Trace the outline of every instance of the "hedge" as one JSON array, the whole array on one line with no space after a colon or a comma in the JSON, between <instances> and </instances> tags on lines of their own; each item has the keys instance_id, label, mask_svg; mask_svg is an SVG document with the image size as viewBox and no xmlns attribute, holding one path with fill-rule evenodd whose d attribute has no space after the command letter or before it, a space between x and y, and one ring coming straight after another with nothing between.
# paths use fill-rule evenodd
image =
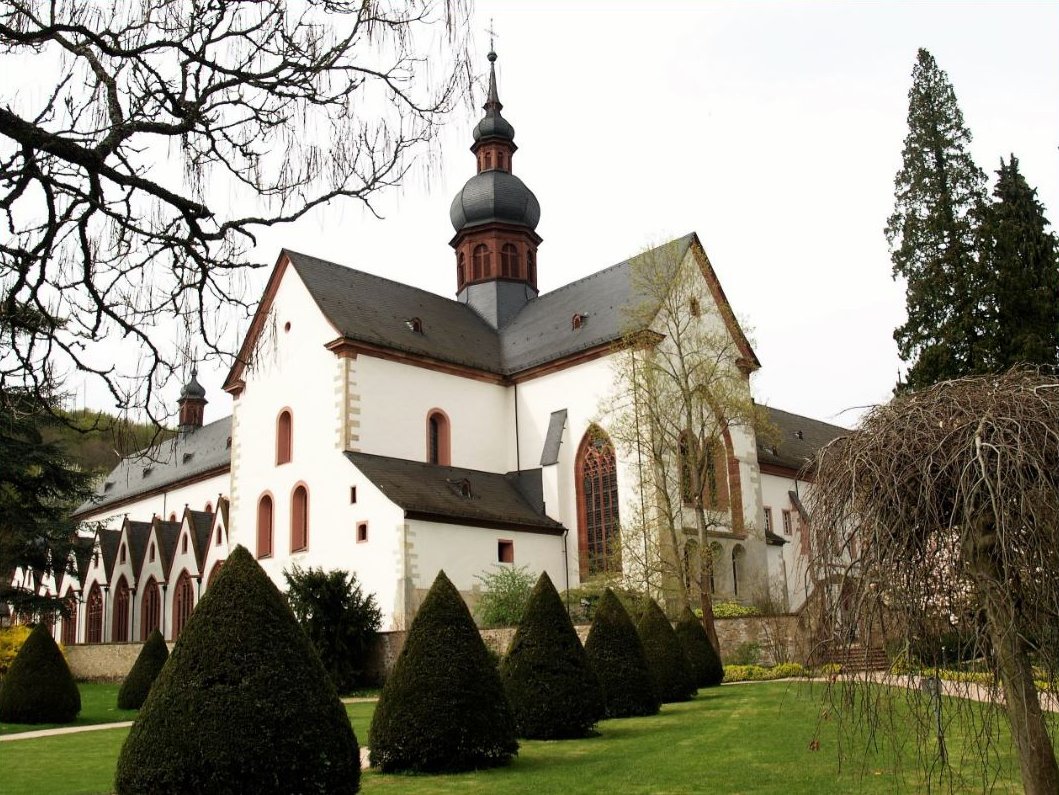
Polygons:
<instances>
[{"instance_id":1,"label":"hedge","mask_svg":"<svg viewBox=\"0 0 1059 795\"><path fill-rule=\"evenodd\" d=\"M598 679L592 669L563 602L547 574L543 572L532 590L522 618L501 668L501 677L513 710L518 736L535 739L560 739L585 737L603 715L603 696Z\"/></svg>"},{"instance_id":2,"label":"hedge","mask_svg":"<svg viewBox=\"0 0 1059 795\"><path fill-rule=\"evenodd\" d=\"M80 694L66 661L45 624L37 624L21 647L0 685L0 721L28 724L73 722L81 708Z\"/></svg>"},{"instance_id":3,"label":"hedge","mask_svg":"<svg viewBox=\"0 0 1059 795\"><path fill-rule=\"evenodd\" d=\"M514 719L498 672L462 597L442 571L434 582L411 625L404 646L384 686L373 717L369 740L371 764L383 772L457 772L506 764L518 751Z\"/></svg>"},{"instance_id":4,"label":"hedge","mask_svg":"<svg viewBox=\"0 0 1059 795\"><path fill-rule=\"evenodd\" d=\"M660 701L639 635L628 614L615 594L608 588L597 604L595 614L585 646L586 653L603 691L605 717L612 718L653 715L659 711Z\"/></svg>"},{"instance_id":5,"label":"hedge","mask_svg":"<svg viewBox=\"0 0 1059 795\"><path fill-rule=\"evenodd\" d=\"M680 619L675 628L676 634L691 667L694 684L699 688L718 686L724 680L724 668L720 658L710 641L700 619L696 618L689 607L685 607Z\"/></svg>"},{"instance_id":6,"label":"hedge","mask_svg":"<svg viewBox=\"0 0 1059 795\"><path fill-rule=\"evenodd\" d=\"M117 704L119 709L139 709L143 704L153 683L169 657L168 648L159 630L155 629L146 641L129 673L126 677L118 693Z\"/></svg>"},{"instance_id":7,"label":"hedge","mask_svg":"<svg viewBox=\"0 0 1059 795\"><path fill-rule=\"evenodd\" d=\"M345 711L323 665L278 589L246 549L237 545L191 615L169 659L156 680L119 754L115 786L118 794L153 792L353 793L359 789L360 763L358 743Z\"/></svg>"},{"instance_id":8,"label":"hedge","mask_svg":"<svg viewBox=\"0 0 1059 795\"><path fill-rule=\"evenodd\" d=\"M687 701L694 697L696 690L693 672L679 640L670 621L654 600L648 600L637 626L637 631L643 644L645 655L655 683L655 688L662 702L667 703Z\"/></svg>"}]
</instances>

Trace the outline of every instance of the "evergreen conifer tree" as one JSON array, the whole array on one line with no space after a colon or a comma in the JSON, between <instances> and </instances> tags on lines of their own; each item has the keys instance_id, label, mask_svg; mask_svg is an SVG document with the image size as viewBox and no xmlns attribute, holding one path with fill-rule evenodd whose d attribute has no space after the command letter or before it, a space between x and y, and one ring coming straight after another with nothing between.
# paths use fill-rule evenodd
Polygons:
<instances>
[{"instance_id":1,"label":"evergreen conifer tree","mask_svg":"<svg viewBox=\"0 0 1059 795\"><path fill-rule=\"evenodd\" d=\"M1031 188L1020 172L1018 159L1012 154L1008 163L1001 161L993 194L995 199L986 210L981 227L981 254L987 275L991 300L991 315L987 330L992 369L998 371L1023 363L1053 366L1059 364L1059 264L1055 234L1046 230L1049 224L1035 189Z\"/></svg>"},{"instance_id":2,"label":"evergreen conifer tree","mask_svg":"<svg viewBox=\"0 0 1059 795\"><path fill-rule=\"evenodd\" d=\"M913 72L913 85L909 93L908 132L904 142L902 166L895 178L895 205L885 231L890 246L894 277L905 277L907 321L893 333L903 360L911 364L903 385L917 390L941 380L987 371L988 362L982 347L986 306L985 279L976 251L976 227L985 202L985 175L974 162L968 150L971 138L947 76L927 50L920 48Z\"/></svg>"},{"instance_id":3,"label":"evergreen conifer tree","mask_svg":"<svg viewBox=\"0 0 1059 795\"><path fill-rule=\"evenodd\" d=\"M685 607L675 629L676 634L691 668L695 685L699 688L718 686L722 681L724 676L723 665L716 651L710 642L701 621L693 613L689 607Z\"/></svg>"},{"instance_id":4,"label":"evergreen conifer tree","mask_svg":"<svg viewBox=\"0 0 1059 795\"><path fill-rule=\"evenodd\" d=\"M497 670L464 601L443 571L439 573L413 621L403 648L383 688L370 729L371 764L383 772L455 772L507 764L518 749L514 719Z\"/></svg>"},{"instance_id":5,"label":"evergreen conifer tree","mask_svg":"<svg viewBox=\"0 0 1059 795\"><path fill-rule=\"evenodd\" d=\"M659 711L660 702L639 635L627 612L611 589L607 589L598 603L589 634L585 644L585 651L602 687L605 717L612 718L653 715Z\"/></svg>"},{"instance_id":6,"label":"evergreen conifer tree","mask_svg":"<svg viewBox=\"0 0 1059 795\"><path fill-rule=\"evenodd\" d=\"M148 638L129 673L126 677L118 693L117 705L119 709L139 709L145 700L150 689L169 656L168 648L160 631L156 628Z\"/></svg>"},{"instance_id":7,"label":"evergreen conifer tree","mask_svg":"<svg viewBox=\"0 0 1059 795\"><path fill-rule=\"evenodd\" d=\"M637 626L637 631L643 644L645 655L661 701L665 703L688 701L695 695L696 689L692 670L678 638L669 620L655 601L648 599Z\"/></svg>"},{"instance_id":8,"label":"evergreen conifer tree","mask_svg":"<svg viewBox=\"0 0 1059 795\"><path fill-rule=\"evenodd\" d=\"M0 721L14 723L68 723L75 719L81 708L80 694L66 661L46 626L38 623L23 644L0 685Z\"/></svg>"},{"instance_id":9,"label":"evergreen conifer tree","mask_svg":"<svg viewBox=\"0 0 1059 795\"><path fill-rule=\"evenodd\" d=\"M501 667L501 677L513 711L519 736L534 739L562 739L586 736L603 714L603 698L599 683L560 596L546 573L542 573L532 592L510 648Z\"/></svg>"},{"instance_id":10,"label":"evergreen conifer tree","mask_svg":"<svg viewBox=\"0 0 1059 795\"><path fill-rule=\"evenodd\" d=\"M115 789L119 794L157 792L351 793L358 791L360 775L359 747L350 722L323 665L278 589L244 547L237 546L193 612L168 661L152 687L123 746L118 760Z\"/></svg>"}]
</instances>

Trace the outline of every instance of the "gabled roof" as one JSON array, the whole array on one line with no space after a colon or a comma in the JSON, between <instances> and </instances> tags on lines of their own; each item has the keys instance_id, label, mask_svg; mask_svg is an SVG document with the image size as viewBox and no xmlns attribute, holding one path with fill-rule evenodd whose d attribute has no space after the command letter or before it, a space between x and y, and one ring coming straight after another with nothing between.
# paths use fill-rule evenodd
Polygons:
<instances>
[{"instance_id":1,"label":"gabled roof","mask_svg":"<svg viewBox=\"0 0 1059 795\"><path fill-rule=\"evenodd\" d=\"M151 522L135 521L126 518L123 524L123 529L126 535L130 553L130 560L137 583L140 577L148 546L151 530Z\"/></svg>"},{"instance_id":2,"label":"gabled roof","mask_svg":"<svg viewBox=\"0 0 1059 795\"><path fill-rule=\"evenodd\" d=\"M173 561L182 524L181 522L164 521L156 517L151 523L158 542L159 554L164 578L168 580Z\"/></svg>"},{"instance_id":3,"label":"gabled roof","mask_svg":"<svg viewBox=\"0 0 1059 795\"><path fill-rule=\"evenodd\" d=\"M100 529L97 534L99 539L105 578L106 583L110 583L113 573L115 560L116 560L121 534L119 530Z\"/></svg>"},{"instance_id":4,"label":"gabled roof","mask_svg":"<svg viewBox=\"0 0 1059 795\"><path fill-rule=\"evenodd\" d=\"M79 506L74 516L87 514L128 501L136 497L178 482L209 474L230 467L231 416L215 421L191 432L180 434L155 446L126 457L108 474L97 490L95 497Z\"/></svg>"},{"instance_id":5,"label":"gabled roof","mask_svg":"<svg viewBox=\"0 0 1059 795\"><path fill-rule=\"evenodd\" d=\"M467 304L301 253L283 249L235 363L226 380L224 389L237 389L247 359L261 331L286 267L293 267L327 321L335 329L338 339L456 366L465 367L506 379L534 368L618 342L629 332L630 311L644 300L633 291L631 273L641 254L530 300L507 324L495 330ZM761 366L738 325L696 234L691 233L656 248L677 263L692 252L744 360L751 369ZM577 330L570 327L573 314L585 315L586 321ZM412 317L420 319L420 333L408 326Z\"/></svg>"},{"instance_id":6,"label":"gabled roof","mask_svg":"<svg viewBox=\"0 0 1059 795\"><path fill-rule=\"evenodd\" d=\"M209 512L186 509L185 514L189 521L191 532L191 537L197 563L200 573L202 569L212 532L213 520L214 515Z\"/></svg>"},{"instance_id":7,"label":"gabled roof","mask_svg":"<svg viewBox=\"0 0 1059 795\"><path fill-rule=\"evenodd\" d=\"M768 406L767 412L770 420L780 432L780 440L775 443L758 438L758 457L759 463L783 467L797 471L814 459L816 452L835 438L849 433L849 429L787 412Z\"/></svg>"},{"instance_id":8,"label":"gabled roof","mask_svg":"<svg viewBox=\"0 0 1059 795\"><path fill-rule=\"evenodd\" d=\"M518 473L500 474L355 452L345 452L346 457L390 500L403 509L407 517L477 526L502 526L560 535L564 530L563 525L537 510L523 492Z\"/></svg>"}]
</instances>

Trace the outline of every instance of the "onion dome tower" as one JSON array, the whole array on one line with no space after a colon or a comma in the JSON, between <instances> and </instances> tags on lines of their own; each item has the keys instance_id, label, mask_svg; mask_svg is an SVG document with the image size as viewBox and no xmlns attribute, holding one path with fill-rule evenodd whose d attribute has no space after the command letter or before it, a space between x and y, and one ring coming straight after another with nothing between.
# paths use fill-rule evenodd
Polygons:
<instances>
[{"instance_id":1,"label":"onion dome tower","mask_svg":"<svg viewBox=\"0 0 1059 795\"><path fill-rule=\"evenodd\" d=\"M490 72L488 96L483 108L487 113L474 128L471 150L477 158L477 172L456 195L450 208L450 218L456 234L450 243L456 251L458 300L469 305L496 328L503 326L530 300L537 295L537 248L542 239L535 232L540 216L540 206L532 191L512 172L512 159L517 147L514 142L514 127L502 116L495 75L496 52L488 53Z\"/></svg>"},{"instance_id":2,"label":"onion dome tower","mask_svg":"<svg viewBox=\"0 0 1059 795\"><path fill-rule=\"evenodd\" d=\"M203 426L204 410L207 403L205 390L197 380L197 368L192 368L190 379L183 388L178 402L179 410L179 433L187 433Z\"/></svg>"}]
</instances>

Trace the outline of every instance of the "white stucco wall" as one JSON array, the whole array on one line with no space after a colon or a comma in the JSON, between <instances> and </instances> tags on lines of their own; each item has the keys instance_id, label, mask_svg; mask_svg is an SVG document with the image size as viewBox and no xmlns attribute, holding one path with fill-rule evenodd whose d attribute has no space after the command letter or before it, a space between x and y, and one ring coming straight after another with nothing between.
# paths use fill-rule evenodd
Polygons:
<instances>
[{"instance_id":1,"label":"white stucco wall","mask_svg":"<svg viewBox=\"0 0 1059 795\"><path fill-rule=\"evenodd\" d=\"M207 503L215 509L220 496L226 496L230 493L231 481L230 473L224 472L198 482L169 489L163 492L138 499L133 502L114 508L102 508L81 518L87 522L102 522L107 529L120 529L122 521L126 518L136 521L150 521L155 515L167 521L174 513L179 521L186 506L194 510L205 510Z\"/></svg>"},{"instance_id":2,"label":"white stucco wall","mask_svg":"<svg viewBox=\"0 0 1059 795\"><path fill-rule=\"evenodd\" d=\"M809 550L803 549L799 531L800 521L796 508L790 501L789 492L793 490L800 494L804 504L809 486L805 481L798 481L793 476L788 477L767 473L761 475L761 495L763 507L771 507L773 520L773 532L789 542L781 548L771 547L769 551L769 580L775 594L778 587L780 595L785 585L788 610L797 611L803 606L806 598L806 576ZM783 510L791 511L792 530L788 536L783 527Z\"/></svg>"}]
</instances>

